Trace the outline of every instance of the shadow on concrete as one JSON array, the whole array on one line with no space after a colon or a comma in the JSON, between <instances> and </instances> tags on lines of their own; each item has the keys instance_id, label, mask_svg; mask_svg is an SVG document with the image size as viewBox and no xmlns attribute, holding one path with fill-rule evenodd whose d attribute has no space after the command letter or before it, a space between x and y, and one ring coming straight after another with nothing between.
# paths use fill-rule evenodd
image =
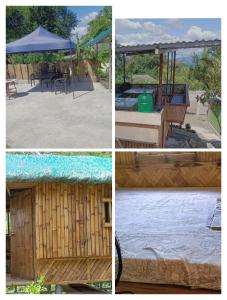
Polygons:
<instances>
[{"instance_id":1,"label":"shadow on concrete","mask_svg":"<svg viewBox=\"0 0 227 300\"><path fill-rule=\"evenodd\" d=\"M88 77L83 77L81 78L75 77L72 79L68 88L68 93L72 93L74 91L86 91L84 92L93 91L94 89L94 87L93 82L90 76L86 76ZM54 86L53 81L51 85L49 82L48 87L45 81L42 86L42 88L40 83L38 83L34 86L30 87L32 88L28 90L28 93L39 92L41 93L46 92L53 92L54 94Z\"/></svg>"}]
</instances>

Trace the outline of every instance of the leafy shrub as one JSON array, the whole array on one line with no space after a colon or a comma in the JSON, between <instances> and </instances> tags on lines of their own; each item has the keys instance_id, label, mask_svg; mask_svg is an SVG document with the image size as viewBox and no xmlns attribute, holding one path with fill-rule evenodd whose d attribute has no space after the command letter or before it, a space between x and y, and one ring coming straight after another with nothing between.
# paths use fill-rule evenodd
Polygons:
<instances>
[{"instance_id":1,"label":"leafy shrub","mask_svg":"<svg viewBox=\"0 0 227 300\"><path fill-rule=\"evenodd\" d=\"M47 291L47 287L45 285L45 278L44 276L40 276L37 280L29 284L23 288L23 292L25 292L27 294L42 294L40 293L45 292Z\"/></svg>"}]
</instances>

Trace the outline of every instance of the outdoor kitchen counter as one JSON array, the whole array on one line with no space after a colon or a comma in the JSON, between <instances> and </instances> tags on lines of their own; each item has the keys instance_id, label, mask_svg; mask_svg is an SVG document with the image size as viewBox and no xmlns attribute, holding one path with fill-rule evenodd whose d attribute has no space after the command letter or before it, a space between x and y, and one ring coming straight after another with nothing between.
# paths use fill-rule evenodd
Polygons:
<instances>
[{"instance_id":1,"label":"outdoor kitchen counter","mask_svg":"<svg viewBox=\"0 0 227 300\"><path fill-rule=\"evenodd\" d=\"M122 111L115 111L116 138L131 141L135 141L149 143L153 143L159 145L160 143L160 134L162 126L162 112L158 113L157 112L147 113L136 112Z\"/></svg>"}]
</instances>

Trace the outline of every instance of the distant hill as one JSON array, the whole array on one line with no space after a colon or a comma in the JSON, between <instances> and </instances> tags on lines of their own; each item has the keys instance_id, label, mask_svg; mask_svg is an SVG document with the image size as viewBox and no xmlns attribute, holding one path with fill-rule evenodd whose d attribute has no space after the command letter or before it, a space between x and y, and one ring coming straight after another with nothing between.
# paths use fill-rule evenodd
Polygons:
<instances>
[{"instance_id":1,"label":"distant hill","mask_svg":"<svg viewBox=\"0 0 227 300\"><path fill-rule=\"evenodd\" d=\"M191 65L193 65L193 60L192 56L180 56L178 57L177 58L178 63L179 62L190 66Z\"/></svg>"}]
</instances>

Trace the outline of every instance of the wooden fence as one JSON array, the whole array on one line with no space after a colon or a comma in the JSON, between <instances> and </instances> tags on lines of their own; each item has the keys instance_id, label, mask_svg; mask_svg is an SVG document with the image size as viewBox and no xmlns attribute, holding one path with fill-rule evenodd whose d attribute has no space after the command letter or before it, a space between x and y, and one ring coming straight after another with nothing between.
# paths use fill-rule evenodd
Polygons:
<instances>
[{"instance_id":1,"label":"wooden fence","mask_svg":"<svg viewBox=\"0 0 227 300\"><path fill-rule=\"evenodd\" d=\"M56 70L60 72L67 72L71 73L72 72L71 67L71 65L69 61L63 61L65 62L61 62L54 64L41 63L31 64L7 64L6 67L6 78L9 79L25 80L30 81L31 75L31 74L40 72L43 70L55 71ZM77 76L82 77L86 75L86 74L89 75L92 80L95 81L97 80L94 70L95 70L95 62L93 61L81 61L77 62L73 61L74 70L74 74L76 69Z\"/></svg>"}]
</instances>

